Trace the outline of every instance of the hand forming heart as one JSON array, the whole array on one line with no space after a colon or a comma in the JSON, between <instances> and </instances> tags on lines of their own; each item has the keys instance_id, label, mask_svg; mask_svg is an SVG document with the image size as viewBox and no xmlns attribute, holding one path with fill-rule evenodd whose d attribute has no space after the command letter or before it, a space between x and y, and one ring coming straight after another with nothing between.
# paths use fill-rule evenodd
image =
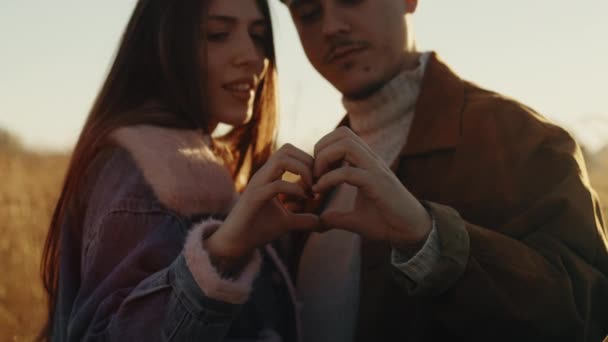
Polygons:
<instances>
[{"instance_id":1,"label":"hand forming heart","mask_svg":"<svg viewBox=\"0 0 608 342\"><path fill-rule=\"evenodd\" d=\"M279 149L253 177L237 203L220 229L212 236L218 249L229 255L244 255L292 230L316 230L341 229L351 231L369 239L387 241L395 246L415 244L426 237L430 231L431 219L425 208L401 183L385 163L349 128L341 127L321 139L315 146L314 158L293 146L288 144ZM307 199L311 198L310 190L321 195L344 182L358 188L354 208L350 211L338 211L330 208L318 216L311 213L295 213L284 206L278 199L279 194ZM287 171L301 176L301 183L290 183L280 178ZM313 185L313 178L318 180ZM222 240L222 247L217 246Z\"/></svg>"},{"instance_id":2,"label":"hand forming heart","mask_svg":"<svg viewBox=\"0 0 608 342\"><path fill-rule=\"evenodd\" d=\"M381 158L377 156L365 142L347 127L340 127L320 140L315 146L313 175L318 178L312 189L316 193L323 193L336 186L343 183L349 184L357 188L354 208L349 211L340 211L330 208L321 214L321 224L327 229L341 229L351 231L369 239L391 242L394 246L414 244L428 236L432 223L430 216L420 202L409 192ZM337 163L342 166L332 169Z\"/></svg>"}]
</instances>

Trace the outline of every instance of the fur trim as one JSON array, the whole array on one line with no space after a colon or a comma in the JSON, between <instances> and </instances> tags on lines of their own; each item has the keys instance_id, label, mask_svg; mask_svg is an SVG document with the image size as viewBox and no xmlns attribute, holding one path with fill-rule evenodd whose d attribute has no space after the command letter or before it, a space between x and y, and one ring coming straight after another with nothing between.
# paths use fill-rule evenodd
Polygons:
<instances>
[{"instance_id":1,"label":"fur trim","mask_svg":"<svg viewBox=\"0 0 608 342\"><path fill-rule=\"evenodd\" d=\"M210 261L209 256L204 247L203 240L217 230L222 222L214 219L209 219L194 226L188 235L184 248L184 254L186 263L196 282L205 294L214 299L234 304L242 304L247 301L252 288L252 285L260 270L262 261L260 252L256 250L251 261L248 263L238 279L234 280L223 279L212 265Z\"/></svg>"},{"instance_id":2,"label":"fur trim","mask_svg":"<svg viewBox=\"0 0 608 342\"><path fill-rule=\"evenodd\" d=\"M141 171L160 202L167 207L184 216L190 216L203 213L222 214L227 214L236 200L236 193L231 175L219 159L213 154L201 133L193 130L181 130L164 128L153 126L140 125L120 128L110 134L111 140L128 151Z\"/></svg>"}]
</instances>

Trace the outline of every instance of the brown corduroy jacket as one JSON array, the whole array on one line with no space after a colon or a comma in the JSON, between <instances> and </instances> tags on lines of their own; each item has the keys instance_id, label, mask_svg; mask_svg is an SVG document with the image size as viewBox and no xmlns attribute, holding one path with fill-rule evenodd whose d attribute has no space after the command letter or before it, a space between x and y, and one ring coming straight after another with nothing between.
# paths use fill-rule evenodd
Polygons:
<instances>
[{"instance_id":1,"label":"brown corduroy jacket","mask_svg":"<svg viewBox=\"0 0 608 342\"><path fill-rule=\"evenodd\" d=\"M531 341L600 341L608 332L608 264L607 233L596 195L590 185L580 149L568 133L520 103L462 80L433 53L427 68L408 140L392 168L407 189L421 200L427 201L436 220L441 250L441 263L422 284L414 284L391 264L389 243L362 240L360 303L356 330L357 341L434 341L438 340ZM296 238L291 263L295 275L301 249L306 239L305 235Z\"/></svg>"}]
</instances>

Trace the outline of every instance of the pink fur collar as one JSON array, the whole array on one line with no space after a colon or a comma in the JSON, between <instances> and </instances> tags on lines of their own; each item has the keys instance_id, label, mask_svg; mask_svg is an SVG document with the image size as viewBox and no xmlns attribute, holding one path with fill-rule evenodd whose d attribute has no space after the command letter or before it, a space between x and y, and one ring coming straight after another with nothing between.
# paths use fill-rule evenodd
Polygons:
<instances>
[{"instance_id":1,"label":"pink fur collar","mask_svg":"<svg viewBox=\"0 0 608 342\"><path fill-rule=\"evenodd\" d=\"M232 178L227 169L209 148L209 137L193 130L181 130L142 125L119 128L110 135L112 141L129 152L159 200L164 205L182 215L187 216L205 213L210 214L227 214L236 200L236 194Z\"/></svg>"}]
</instances>

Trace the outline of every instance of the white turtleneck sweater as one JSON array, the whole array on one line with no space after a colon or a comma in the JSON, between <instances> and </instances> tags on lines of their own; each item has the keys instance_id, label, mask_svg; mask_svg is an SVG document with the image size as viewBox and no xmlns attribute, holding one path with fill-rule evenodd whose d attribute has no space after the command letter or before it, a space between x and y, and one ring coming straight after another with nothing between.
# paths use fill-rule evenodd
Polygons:
<instances>
[{"instance_id":1,"label":"white turtleneck sweater","mask_svg":"<svg viewBox=\"0 0 608 342\"><path fill-rule=\"evenodd\" d=\"M331 342L353 341L359 302L360 260L360 236L344 230L330 230L325 233L311 233L302 253L297 278L297 291L301 306L303 341ZM355 101L344 98L343 102L353 131L358 134L387 165L391 165L405 144L414 115L415 106L430 53L422 53L417 69L403 71L370 97ZM422 249L412 259L393 249L391 262L417 285L428 275L439 258L439 240L434 226ZM348 211L353 208L357 192L357 188L343 183L337 188L327 206L333 209Z\"/></svg>"}]
</instances>

